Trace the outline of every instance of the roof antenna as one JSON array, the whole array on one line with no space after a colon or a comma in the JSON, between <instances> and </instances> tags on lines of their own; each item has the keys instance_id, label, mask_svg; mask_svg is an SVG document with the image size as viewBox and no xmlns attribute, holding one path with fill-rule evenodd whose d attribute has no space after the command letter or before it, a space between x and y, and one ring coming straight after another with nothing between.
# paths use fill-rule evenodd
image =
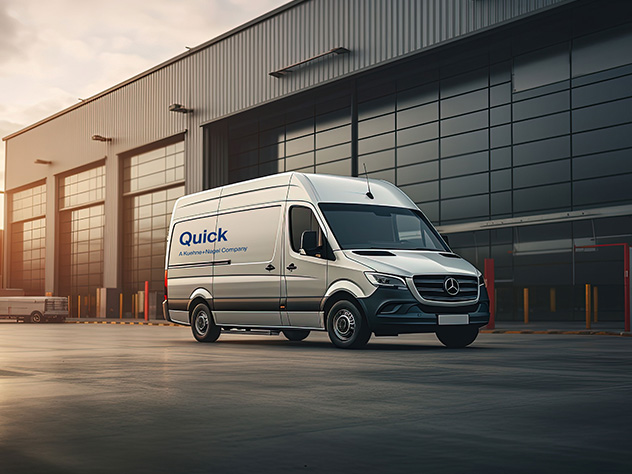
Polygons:
<instances>
[{"instance_id":1,"label":"roof antenna","mask_svg":"<svg viewBox=\"0 0 632 474\"><path fill-rule=\"evenodd\" d=\"M368 192L367 190L366 196L370 199L374 199L374 195L371 193L369 180L365 162L363 163L367 184Z\"/></svg>"}]
</instances>

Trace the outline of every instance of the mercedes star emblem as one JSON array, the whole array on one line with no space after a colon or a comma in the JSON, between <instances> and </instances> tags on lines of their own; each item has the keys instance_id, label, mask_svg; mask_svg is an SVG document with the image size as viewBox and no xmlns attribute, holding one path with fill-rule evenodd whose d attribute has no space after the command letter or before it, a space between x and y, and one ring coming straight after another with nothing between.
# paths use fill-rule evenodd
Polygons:
<instances>
[{"instance_id":1,"label":"mercedes star emblem","mask_svg":"<svg viewBox=\"0 0 632 474\"><path fill-rule=\"evenodd\" d=\"M454 278L450 277L447 277L444 282L444 288L447 293L452 296L454 296L458 294L460 289L458 281Z\"/></svg>"}]
</instances>

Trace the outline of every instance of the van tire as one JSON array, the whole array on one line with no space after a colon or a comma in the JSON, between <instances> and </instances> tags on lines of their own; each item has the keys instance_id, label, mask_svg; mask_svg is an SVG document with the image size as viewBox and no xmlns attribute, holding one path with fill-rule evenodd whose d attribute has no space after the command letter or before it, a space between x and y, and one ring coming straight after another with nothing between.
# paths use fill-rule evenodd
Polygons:
<instances>
[{"instance_id":1,"label":"van tire","mask_svg":"<svg viewBox=\"0 0 632 474\"><path fill-rule=\"evenodd\" d=\"M327 317L327 329L331 342L336 346L340 348L360 348L366 345L371 336L371 332L365 319L360 311L355 304L347 300L340 300L333 305L329 311Z\"/></svg>"},{"instance_id":2,"label":"van tire","mask_svg":"<svg viewBox=\"0 0 632 474\"><path fill-rule=\"evenodd\" d=\"M309 336L310 332L310 330L283 330L282 332L285 337L290 341L301 341L305 339Z\"/></svg>"},{"instance_id":3,"label":"van tire","mask_svg":"<svg viewBox=\"0 0 632 474\"><path fill-rule=\"evenodd\" d=\"M217 340L221 332L221 328L215 325L210 311L207 305L203 303L199 303L194 309L191 316L191 326L193 334L196 340L200 342L213 342Z\"/></svg>"},{"instance_id":4,"label":"van tire","mask_svg":"<svg viewBox=\"0 0 632 474\"><path fill-rule=\"evenodd\" d=\"M472 326L448 326L437 329L436 335L440 342L448 348L463 348L473 343L477 337L479 332L478 327Z\"/></svg>"},{"instance_id":5,"label":"van tire","mask_svg":"<svg viewBox=\"0 0 632 474\"><path fill-rule=\"evenodd\" d=\"M35 323L39 323L43 322L43 317L41 313L37 311L34 311L30 316L30 322Z\"/></svg>"}]
</instances>

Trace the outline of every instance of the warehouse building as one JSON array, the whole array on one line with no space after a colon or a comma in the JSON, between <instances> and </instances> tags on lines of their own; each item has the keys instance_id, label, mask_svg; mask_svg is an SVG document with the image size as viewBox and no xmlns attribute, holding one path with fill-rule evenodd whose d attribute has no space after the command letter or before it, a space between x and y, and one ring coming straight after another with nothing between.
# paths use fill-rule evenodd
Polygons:
<instances>
[{"instance_id":1,"label":"warehouse building","mask_svg":"<svg viewBox=\"0 0 632 474\"><path fill-rule=\"evenodd\" d=\"M599 320L624 321L624 244L632 244L632 5L626 0L297 0L7 137L4 285L36 295L48 292L71 297L73 313L95 314L97 288L105 288L113 296L106 316L118 316L118 295L123 293L123 314L133 314L132 298L149 281L153 307L162 299L166 234L174 201L184 194L260 176L291 170L357 176L385 179L402 188L450 240L452 248L482 269L486 257L495 259L498 321L522 320L527 303L531 320L584 321L586 283L597 289Z\"/></svg>"}]
</instances>

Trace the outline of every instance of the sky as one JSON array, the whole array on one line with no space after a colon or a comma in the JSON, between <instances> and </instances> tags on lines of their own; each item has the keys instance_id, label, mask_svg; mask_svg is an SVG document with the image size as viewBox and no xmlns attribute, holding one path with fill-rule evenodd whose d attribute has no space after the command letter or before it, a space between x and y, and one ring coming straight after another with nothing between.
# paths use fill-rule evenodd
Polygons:
<instances>
[{"instance_id":1,"label":"sky","mask_svg":"<svg viewBox=\"0 0 632 474\"><path fill-rule=\"evenodd\" d=\"M102 91L185 51L187 47L194 47L249 21L289 1L286 0L0 0L0 137L4 137ZM4 175L5 143L0 144L0 189L4 190ZM0 208L0 227L3 222L3 204Z\"/></svg>"}]
</instances>

